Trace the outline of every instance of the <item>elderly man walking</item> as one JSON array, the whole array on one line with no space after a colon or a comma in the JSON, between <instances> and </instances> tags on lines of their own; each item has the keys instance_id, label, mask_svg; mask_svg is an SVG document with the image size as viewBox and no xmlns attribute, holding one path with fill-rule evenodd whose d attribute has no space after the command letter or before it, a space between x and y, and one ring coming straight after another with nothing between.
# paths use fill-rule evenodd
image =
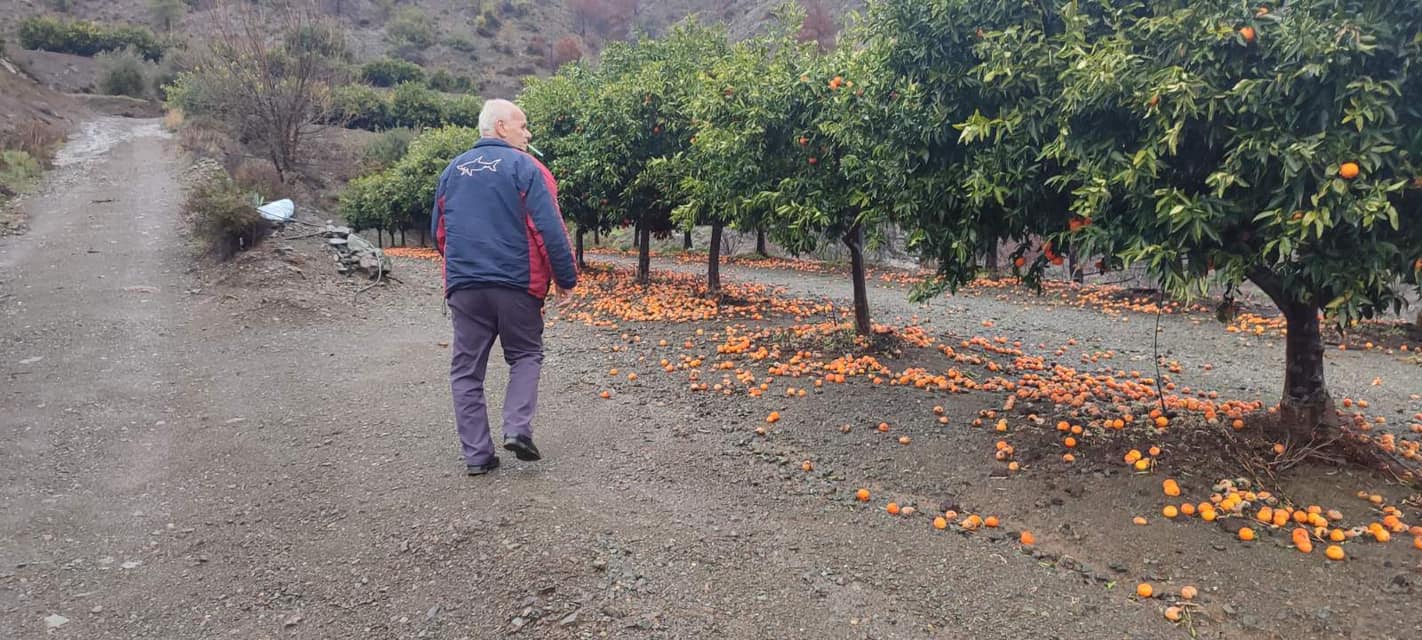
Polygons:
<instances>
[{"instance_id":1,"label":"elderly man walking","mask_svg":"<svg viewBox=\"0 0 1422 640\"><path fill-rule=\"evenodd\" d=\"M549 170L525 151L531 138L524 112L508 100L488 100L479 115L480 140L472 148L453 160L442 173L437 184L431 226L438 250L444 257L444 293L453 318L451 385L456 422L468 475L483 475L500 466L491 437L484 385L487 363L495 338L499 340L510 371L503 409L503 447L522 461L537 461L541 456L531 437L542 362L543 305L551 280L565 292L576 287L577 273L568 235L556 202L556 184Z\"/></svg>"}]
</instances>

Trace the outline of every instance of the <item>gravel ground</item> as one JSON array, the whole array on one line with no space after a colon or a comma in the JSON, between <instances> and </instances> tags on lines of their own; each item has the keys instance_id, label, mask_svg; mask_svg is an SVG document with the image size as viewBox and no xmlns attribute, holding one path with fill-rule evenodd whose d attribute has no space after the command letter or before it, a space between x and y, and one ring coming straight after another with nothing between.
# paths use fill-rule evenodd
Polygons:
<instances>
[{"instance_id":1,"label":"gravel ground","mask_svg":"<svg viewBox=\"0 0 1422 640\"><path fill-rule=\"evenodd\" d=\"M619 333L562 321L550 326L537 436L545 461L507 464L486 478L462 476L447 384L449 322L439 314L436 267L407 259L396 264L401 282L353 297L360 284L336 278L318 241L279 237L222 270L195 261L177 226L180 164L173 144L152 121L105 120L72 148L93 150L53 172L41 195L25 201L32 229L23 237L0 240L0 397L0 625L8 637L157 638L496 638L517 635L554 638L1120 638L1187 637L1160 618L1161 601L1138 602L1124 593L1139 579L1200 582L1203 606L1193 622L1204 637L1418 637L1416 558L1391 549L1335 566L1277 549L1212 551L1226 537L1198 527L1160 525L1125 532L1118 511L1153 504L1152 478L1037 472L1010 487L994 483L981 461L993 437L979 431L911 426L918 445L903 448L832 426L880 416L908 426L933 401L869 387L787 401L693 397L677 377L648 374L607 401L597 399L610 367L640 368L651 347L622 351ZM1138 316L1116 325L1091 312L984 297L949 298L919 309L889 286L872 293L879 316L933 312L936 328L973 335L982 319L996 319L999 331L1055 345L1069 337L1148 361L1150 324ZM1274 339L1239 343L1218 329L1167 317L1162 343L1205 386L1271 396L1282 346ZM1384 411L1415 411L1416 370L1379 354L1330 356L1334 383L1343 393L1366 392ZM1004 514L1004 530L975 535L935 532L923 517L891 518L848 497L857 486L924 505L950 497ZM831 277L731 268L727 277L751 277L819 295L842 296L848 287ZM782 429L762 440L748 433L771 406L787 412ZM1026 524L1043 536L1039 550L1024 554L1006 535ZM950 399L957 418L1001 399L969 395ZM690 327L649 324L634 329L650 338L684 336ZM500 389L506 370L493 358L491 389ZM1346 472L1333 480L1339 487L1369 480ZM818 460L813 475L798 470L801 457Z\"/></svg>"}]
</instances>

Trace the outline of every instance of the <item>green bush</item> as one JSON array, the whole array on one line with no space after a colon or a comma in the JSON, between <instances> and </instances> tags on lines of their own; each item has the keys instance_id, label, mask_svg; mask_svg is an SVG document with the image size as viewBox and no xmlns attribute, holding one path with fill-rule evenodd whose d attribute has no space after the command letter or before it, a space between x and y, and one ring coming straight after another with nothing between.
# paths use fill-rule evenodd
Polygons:
<instances>
[{"instance_id":1,"label":"green bush","mask_svg":"<svg viewBox=\"0 0 1422 640\"><path fill-rule=\"evenodd\" d=\"M359 229L401 230L427 226L437 180L439 175L452 159L472 147L479 138L477 130L465 127L444 127L426 131L412 141L407 152L395 165L383 171L353 180L341 197L341 211L349 225Z\"/></svg>"},{"instance_id":2,"label":"green bush","mask_svg":"<svg viewBox=\"0 0 1422 640\"><path fill-rule=\"evenodd\" d=\"M146 98L149 94L149 79L156 67L150 63L146 64L131 47L118 52L102 52L94 57L100 65L98 88L101 93L109 95L122 95L137 98Z\"/></svg>"},{"instance_id":3,"label":"green bush","mask_svg":"<svg viewBox=\"0 0 1422 640\"><path fill-rule=\"evenodd\" d=\"M388 93L365 85L347 85L334 88L332 92L332 111L326 119L327 123L340 125L348 128L378 131L392 127Z\"/></svg>"},{"instance_id":4,"label":"green bush","mask_svg":"<svg viewBox=\"0 0 1422 640\"><path fill-rule=\"evenodd\" d=\"M271 228L255 209L256 202L253 195L241 189L225 171L215 169L197 174L188 192L183 206L194 236L201 244L205 252L221 260L229 259L238 252L256 246Z\"/></svg>"},{"instance_id":5,"label":"green bush","mask_svg":"<svg viewBox=\"0 0 1422 640\"><path fill-rule=\"evenodd\" d=\"M395 128L383 132L380 136L368 143L363 152L363 164L368 172L381 171L392 166L404 156L408 149L410 143L416 135L412 129L404 128Z\"/></svg>"},{"instance_id":6,"label":"green bush","mask_svg":"<svg viewBox=\"0 0 1422 640\"><path fill-rule=\"evenodd\" d=\"M130 25L109 25L77 20L68 21L46 16L34 16L21 21L18 29L21 46L25 48L89 56L105 51L119 50L132 46L143 58L156 61L162 57L163 47L153 33L146 28Z\"/></svg>"},{"instance_id":7,"label":"green bush","mask_svg":"<svg viewBox=\"0 0 1422 640\"><path fill-rule=\"evenodd\" d=\"M449 125L462 127L477 128L478 124L478 117L483 105L483 99L477 96L469 95L458 95L447 98L443 108L444 122Z\"/></svg>"},{"instance_id":8,"label":"green bush","mask_svg":"<svg viewBox=\"0 0 1422 640\"><path fill-rule=\"evenodd\" d=\"M429 76L427 83L430 88L437 91L449 93L463 93L469 91L472 87L472 80L467 76L450 74L447 70L439 69Z\"/></svg>"},{"instance_id":9,"label":"green bush","mask_svg":"<svg viewBox=\"0 0 1422 640\"><path fill-rule=\"evenodd\" d=\"M422 84L404 83L395 88L391 102L390 115L393 126L406 127L432 126L443 121L444 114L442 97Z\"/></svg>"},{"instance_id":10,"label":"green bush","mask_svg":"<svg viewBox=\"0 0 1422 640\"><path fill-rule=\"evenodd\" d=\"M407 61L390 58L385 58L367 63L361 67L361 78L368 84L380 87L391 87L408 82L424 82L424 69L418 65Z\"/></svg>"},{"instance_id":11,"label":"green bush","mask_svg":"<svg viewBox=\"0 0 1422 640\"><path fill-rule=\"evenodd\" d=\"M392 90L383 90L364 85L351 85L336 87L331 94L331 109L324 119L325 123L356 129L379 131L400 127L415 129L448 125L476 127L478 114L484 102L480 97L466 94L447 94L434 91L423 85L415 83L404 83Z\"/></svg>"},{"instance_id":12,"label":"green bush","mask_svg":"<svg viewBox=\"0 0 1422 640\"><path fill-rule=\"evenodd\" d=\"M412 45L418 47L429 47L436 43L436 26L434 20L424 11L418 7L411 6L400 9L394 18L387 27L387 38L395 44Z\"/></svg>"},{"instance_id":13,"label":"green bush","mask_svg":"<svg viewBox=\"0 0 1422 640\"><path fill-rule=\"evenodd\" d=\"M337 24L330 22L316 22L289 31L283 36L284 51L294 54L311 52L331 61L350 62L353 56L348 46L346 31Z\"/></svg>"},{"instance_id":14,"label":"green bush","mask_svg":"<svg viewBox=\"0 0 1422 640\"><path fill-rule=\"evenodd\" d=\"M0 149L0 199L8 193L18 193L32 184L42 172L43 168L40 162L24 150L14 149Z\"/></svg>"},{"instance_id":15,"label":"green bush","mask_svg":"<svg viewBox=\"0 0 1422 640\"><path fill-rule=\"evenodd\" d=\"M468 37L461 34L456 34L445 37L444 44L453 49L465 53L472 54L476 49L476 45L473 40Z\"/></svg>"}]
</instances>

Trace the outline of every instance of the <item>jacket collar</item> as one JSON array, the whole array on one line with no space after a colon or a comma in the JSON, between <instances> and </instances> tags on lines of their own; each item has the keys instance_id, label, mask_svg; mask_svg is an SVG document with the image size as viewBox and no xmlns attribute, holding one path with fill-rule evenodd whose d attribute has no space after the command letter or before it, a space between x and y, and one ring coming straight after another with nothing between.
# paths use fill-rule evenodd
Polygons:
<instances>
[{"instance_id":1,"label":"jacket collar","mask_svg":"<svg viewBox=\"0 0 1422 640\"><path fill-rule=\"evenodd\" d=\"M481 137L473 148L479 148L493 146L503 147L513 149L512 145L500 139L491 137Z\"/></svg>"}]
</instances>

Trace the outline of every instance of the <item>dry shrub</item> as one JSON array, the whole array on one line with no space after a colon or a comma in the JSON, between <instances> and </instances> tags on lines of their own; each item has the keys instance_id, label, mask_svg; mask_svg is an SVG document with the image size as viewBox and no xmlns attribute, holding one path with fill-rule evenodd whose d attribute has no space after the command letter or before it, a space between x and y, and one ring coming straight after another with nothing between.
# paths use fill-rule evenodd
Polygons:
<instances>
[{"instance_id":1,"label":"dry shrub","mask_svg":"<svg viewBox=\"0 0 1422 640\"><path fill-rule=\"evenodd\" d=\"M225 131L204 118L185 117L185 121L178 131L178 142L181 148L198 158L205 158L217 160L224 166L235 166L245 155L240 144Z\"/></svg>"},{"instance_id":2,"label":"dry shrub","mask_svg":"<svg viewBox=\"0 0 1422 640\"><path fill-rule=\"evenodd\" d=\"M282 181L281 177L273 166L268 162L255 159L244 159L231 174L237 186L246 191L254 192L265 201L277 199L290 196L290 191Z\"/></svg>"},{"instance_id":3,"label":"dry shrub","mask_svg":"<svg viewBox=\"0 0 1422 640\"><path fill-rule=\"evenodd\" d=\"M63 128L34 118L9 131L0 131L0 149L23 151L33 158L45 164L50 161L64 137Z\"/></svg>"},{"instance_id":4,"label":"dry shrub","mask_svg":"<svg viewBox=\"0 0 1422 640\"><path fill-rule=\"evenodd\" d=\"M256 200L250 192L244 191L217 163L207 162L199 165L188 177L187 195L184 204L184 214L194 235L206 253L220 260L227 260L240 251L248 250L257 245L270 232L270 226L255 210Z\"/></svg>"},{"instance_id":5,"label":"dry shrub","mask_svg":"<svg viewBox=\"0 0 1422 640\"><path fill-rule=\"evenodd\" d=\"M176 132L182 128L185 121L185 116L183 110L176 108L172 108L165 111L163 118L163 125L169 131Z\"/></svg>"}]
</instances>

